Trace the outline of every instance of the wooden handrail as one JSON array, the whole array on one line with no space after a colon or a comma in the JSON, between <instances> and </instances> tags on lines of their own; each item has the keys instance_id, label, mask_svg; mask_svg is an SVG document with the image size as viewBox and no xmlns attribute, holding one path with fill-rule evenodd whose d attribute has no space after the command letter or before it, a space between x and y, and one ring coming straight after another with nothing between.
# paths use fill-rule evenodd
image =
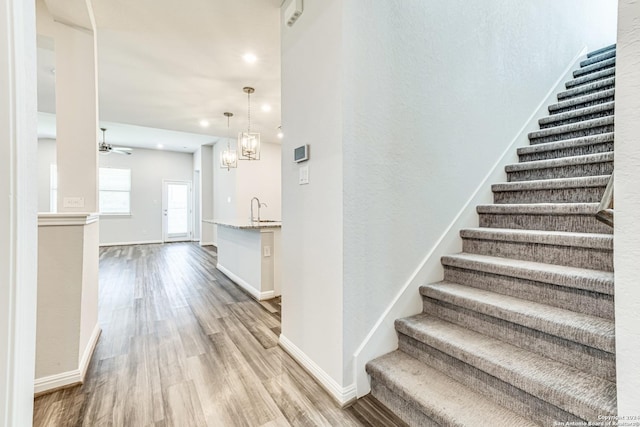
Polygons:
<instances>
[{"instance_id":1,"label":"wooden handrail","mask_svg":"<svg viewBox=\"0 0 640 427\"><path fill-rule=\"evenodd\" d=\"M600 221L612 227L613 227L614 223L613 197L614 183L614 177L613 172L607 185L601 201L597 209L596 218Z\"/></svg>"}]
</instances>

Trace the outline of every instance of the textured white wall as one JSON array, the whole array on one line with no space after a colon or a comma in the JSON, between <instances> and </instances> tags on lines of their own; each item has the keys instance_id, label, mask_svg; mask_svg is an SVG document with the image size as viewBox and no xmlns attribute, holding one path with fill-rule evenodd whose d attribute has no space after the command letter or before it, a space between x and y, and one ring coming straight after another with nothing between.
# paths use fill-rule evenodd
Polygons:
<instances>
[{"instance_id":1,"label":"textured white wall","mask_svg":"<svg viewBox=\"0 0 640 427\"><path fill-rule=\"evenodd\" d=\"M616 317L616 335L618 410L621 415L640 415L640 366L637 361L640 350L640 288L637 281L640 276L640 244L638 238L640 234L640 120L640 3L636 0L620 0L619 17L616 78L615 179L615 226L614 253Z\"/></svg>"},{"instance_id":2,"label":"textured white wall","mask_svg":"<svg viewBox=\"0 0 640 427\"><path fill-rule=\"evenodd\" d=\"M156 241L162 241L162 180L176 180L191 181L193 176L193 155L189 153L184 153L136 148L131 156L123 156L115 154L100 156L100 167L130 168L132 184L131 197L131 216L120 217L114 216L102 216L100 220L100 244L126 243Z\"/></svg>"},{"instance_id":3,"label":"textured white wall","mask_svg":"<svg viewBox=\"0 0 640 427\"><path fill-rule=\"evenodd\" d=\"M385 309L472 195L478 185L577 53L584 47L594 49L615 42L616 1L562 1L510 2L502 0L477 2L455 1L394 0L370 3L363 7L362 2L346 2L344 31L346 52L344 95L344 277L345 359L350 357ZM440 279L439 270L427 273L431 281ZM419 309L418 283L414 283L416 304Z\"/></svg>"},{"instance_id":4,"label":"textured white wall","mask_svg":"<svg viewBox=\"0 0 640 427\"><path fill-rule=\"evenodd\" d=\"M282 145L282 249L283 253L282 288L282 334L328 375L340 388L343 384L342 238L342 50L342 0L305 0L304 12L293 27L282 26L282 123L285 136ZM298 186L298 165L291 161L293 148L304 144L310 144L310 160L305 163L310 169L310 184Z\"/></svg>"},{"instance_id":5,"label":"textured white wall","mask_svg":"<svg viewBox=\"0 0 640 427\"><path fill-rule=\"evenodd\" d=\"M303 14L293 28L283 28L283 159L299 144L311 143L310 186L297 186L298 166L283 162L283 242L285 258L283 276L283 333L345 388L352 381L352 356L389 304L407 283L415 289L415 303L406 310L420 310L419 282L410 282L416 270L477 189L478 185L514 139L575 56L584 48L596 49L615 40L616 1L512 2L497 0L476 3L413 0L326 2L307 0ZM438 279L441 270L416 275ZM341 360L333 358L343 344ZM312 308L307 304L313 297L317 299Z\"/></svg>"},{"instance_id":6,"label":"textured white wall","mask_svg":"<svg viewBox=\"0 0 640 427\"><path fill-rule=\"evenodd\" d=\"M215 208L214 191L215 174L213 159L213 146L202 146L200 150L201 152L201 167L200 171L201 193L202 194L200 211L202 219L211 220L214 216L214 206ZM206 245L215 244L216 240L215 229L214 225L209 223L201 223L201 244Z\"/></svg>"}]
</instances>

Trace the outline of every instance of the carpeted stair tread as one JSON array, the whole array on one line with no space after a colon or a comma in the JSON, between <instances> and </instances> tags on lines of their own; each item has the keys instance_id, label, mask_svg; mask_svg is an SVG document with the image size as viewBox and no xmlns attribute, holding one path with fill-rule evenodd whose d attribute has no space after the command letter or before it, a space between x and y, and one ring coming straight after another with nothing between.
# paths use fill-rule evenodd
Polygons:
<instances>
[{"instance_id":1,"label":"carpeted stair tread","mask_svg":"<svg viewBox=\"0 0 640 427\"><path fill-rule=\"evenodd\" d=\"M524 162L508 165L504 168L507 173L512 172L539 169L543 169L556 168L564 166L579 165L607 162L613 162L614 154L613 152L608 152L606 153L599 153L586 155L566 157L555 159L548 159L528 162Z\"/></svg>"},{"instance_id":2,"label":"carpeted stair tread","mask_svg":"<svg viewBox=\"0 0 640 427\"><path fill-rule=\"evenodd\" d=\"M596 114L609 115L613 115L615 102L610 102L599 104L582 108L576 109L562 113L552 115L543 118L539 120L539 125L542 127L548 127L560 122L565 122L571 120L575 121L589 119L588 116L592 116Z\"/></svg>"},{"instance_id":3,"label":"carpeted stair tread","mask_svg":"<svg viewBox=\"0 0 640 427\"><path fill-rule=\"evenodd\" d=\"M539 180L516 182L497 183L492 185L492 191L509 191L532 190L548 189L571 188L594 187L606 186L609 180L610 175L604 175L602 176L582 177Z\"/></svg>"},{"instance_id":4,"label":"carpeted stair tread","mask_svg":"<svg viewBox=\"0 0 640 427\"><path fill-rule=\"evenodd\" d=\"M616 57L616 50L608 50L610 51L603 52L597 55L592 56L585 59L580 62L580 68L584 68L594 64L602 62L606 60L611 59Z\"/></svg>"},{"instance_id":5,"label":"carpeted stair tread","mask_svg":"<svg viewBox=\"0 0 640 427\"><path fill-rule=\"evenodd\" d=\"M548 107L550 114L560 114L557 112L561 111L578 106L586 104L595 103L602 99L613 98L615 95L615 89L612 88L593 93L587 95L575 97L558 103L552 104Z\"/></svg>"},{"instance_id":6,"label":"carpeted stair tread","mask_svg":"<svg viewBox=\"0 0 640 427\"><path fill-rule=\"evenodd\" d=\"M444 281L420 287L420 291L423 296L442 301L496 318L555 336L587 346L599 349L611 353L615 353L614 328L613 321L594 316L521 299L484 290Z\"/></svg>"},{"instance_id":7,"label":"carpeted stair tread","mask_svg":"<svg viewBox=\"0 0 640 427\"><path fill-rule=\"evenodd\" d=\"M507 228L592 233L599 233L612 234L611 228L599 222L595 217L599 203L509 203L505 204L478 205L476 210L479 215L479 227L498 228Z\"/></svg>"},{"instance_id":8,"label":"carpeted stair tread","mask_svg":"<svg viewBox=\"0 0 640 427\"><path fill-rule=\"evenodd\" d=\"M584 84L611 77L615 75L615 67L605 68L605 69L576 78L565 83L566 89L570 89Z\"/></svg>"},{"instance_id":9,"label":"carpeted stair tread","mask_svg":"<svg viewBox=\"0 0 640 427\"><path fill-rule=\"evenodd\" d=\"M559 141L540 144L531 145L519 148L518 147L517 154L521 156L534 153L538 153L546 151L553 151L560 150L572 147L584 146L614 142L614 133L612 132L606 133L582 137Z\"/></svg>"},{"instance_id":10,"label":"carpeted stair tread","mask_svg":"<svg viewBox=\"0 0 640 427\"><path fill-rule=\"evenodd\" d=\"M598 416L616 414L616 388L615 383L588 374L570 366L522 349L507 343L472 331L426 314L420 314L412 317L396 320L396 329L400 332L493 376L566 411L586 420L598 420Z\"/></svg>"},{"instance_id":11,"label":"carpeted stair tread","mask_svg":"<svg viewBox=\"0 0 640 427\"><path fill-rule=\"evenodd\" d=\"M442 265L447 266L478 271L545 283L553 285L596 292L608 295L614 295L614 274L611 272L558 265L476 254L464 253L442 256Z\"/></svg>"},{"instance_id":12,"label":"carpeted stair tread","mask_svg":"<svg viewBox=\"0 0 640 427\"><path fill-rule=\"evenodd\" d=\"M419 408L427 417L444 426L464 426L485 427L508 426L536 427L536 424L495 403L491 400L468 388L435 369L400 351L395 351L367 363L367 372L378 381L396 393L404 400Z\"/></svg>"},{"instance_id":13,"label":"carpeted stair tread","mask_svg":"<svg viewBox=\"0 0 640 427\"><path fill-rule=\"evenodd\" d=\"M615 85L615 77L600 80L587 84L583 85L561 92L557 96L558 100L561 101L576 97L582 96L593 93L598 91L612 89Z\"/></svg>"},{"instance_id":14,"label":"carpeted stair tread","mask_svg":"<svg viewBox=\"0 0 640 427\"><path fill-rule=\"evenodd\" d=\"M597 118L569 124L543 129L529 133L528 136L532 144L535 144L534 140L539 139L567 134L574 132L592 130L600 127L611 126L614 124L614 116L606 116L608 117Z\"/></svg>"},{"instance_id":15,"label":"carpeted stair tread","mask_svg":"<svg viewBox=\"0 0 640 427\"><path fill-rule=\"evenodd\" d=\"M607 250L613 250L613 236L608 234L594 234L553 231L527 230L487 228L468 228L460 230L460 234L463 239L470 239L514 242L521 243L529 243L543 245L566 246Z\"/></svg>"},{"instance_id":16,"label":"carpeted stair tread","mask_svg":"<svg viewBox=\"0 0 640 427\"><path fill-rule=\"evenodd\" d=\"M615 54L612 57L601 59L596 62L592 63L581 68L573 72L573 77L576 78L594 73L600 71L604 69L611 68L615 67L616 63ZM592 60L596 58L591 58Z\"/></svg>"},{"instance_id":17,"label":"carpeted stair tread","mask_svg":"<svg viewBox=\"0 0 640 427\"><path fill-rule=\"evenodd\" d=\"M616 49L616 45L615 43L608 46L606 46L590 52L587 54L587 58L591 58L592 57L597 56L605 52Z\"/></svg>"}]
</instances>

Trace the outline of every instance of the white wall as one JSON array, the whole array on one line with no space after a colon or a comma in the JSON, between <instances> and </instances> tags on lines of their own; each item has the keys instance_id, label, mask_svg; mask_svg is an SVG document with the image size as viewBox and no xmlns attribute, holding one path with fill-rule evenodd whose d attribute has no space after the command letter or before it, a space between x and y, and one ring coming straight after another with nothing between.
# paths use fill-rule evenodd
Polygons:
<instances>
[{"instance_id":1,"label":"white wall","mask_svg":"<svg viewBox=\"0 0 640 427\"><path fill-rule=\"evenodd\" d=\"M640 350L640 288L637 281L640 276L640 245L638 239L640 235L640 223L639 219L640 207L640 148L638 137L640 133L640 67L640 3L635 0L621 0L619 7L619 18L616 77L615 195L615 229L614 250L616 319L616 337L618 405L620 415L640 415L640 366L637 361Z\"/></svg>"},{"instance_id":2,"label":"white wall","mask_svg":"<svg viewBox=\"0 0 640 427\"><path fill-rule=\"evenodd\" d=\"M214 179L213 146L202 146L200 150L200 180L202 197L200 201L201 218L204 220L210 220L214 218ZM216 243L215 226L207 221L206 223L201 223L201 237L200 241L202 245L211 245Z\"/></svg>"},{"instance_id":3,"label":"white wall","mask_svg":"<svg viewBox=\"0 0 640 427\"><path fill-rule=\"evenodd\" d=\"M281 220L281 145L272 143L261 142L261 158L257 161L238 161L238 167L229 169L220 167L220 155L227 147L226 139L216 143L213 150L214 216L215 220L248 220L250 216L250 202L253 197L258 197L262 203L267 203L266 207L261 207L261 219ZM234 139L231 143L232 148L236 143Z\"/></svg>"},{"instance_id":4,"label":"white wall","mask_svg":"<svg viewBox=\"0 0 640 427\"><path fill-rule=\"evenodd\" d=\"M334 395L345 396L343 371L343 252L343 198L342 194L343 158L342 150L343 44L342 0L306 0L304 4L305 11L293 27L282 27L282 124L285 135L282 145L282 293L284 302L282 308L282 337L306 356L308 369L324 372L327 378L323 383L326 387L335 389ZM310 160L303 164L309 167L310 184L298 185L299 165L291 161L293 148L304 144L310 144Z\"/></svg>"},{"instance_id":5,"label":"white wall","mask_svg":"<svg viewBox=\"0 0 640 427\"><path fill-rule=\"evenodd\" d=\"M34 2L6 0L0 8L0 97L0 201L0 288L0 427L27 426L32 424L35 346L36 300L37 281L35 265L37 265L37 199L36 195L37 181L33 166L37 158L36 115L36 54Z\"/></svg>"},{"instance_id":6,"label":"white wall","mask_svg":"<svg viewBox=\"0 0 640 427\"><path fill-rule=\"evenodd\" d=\"M37 148L38 152L38 212L50 212L50 166L56 164L56 141L52 139L44 138L42 139L38 139L38 144Z\"/></svg>"},{"instance_id":7,"label":"white wall","mask_svg":"<svg viewBox=\"0 0 640 427\"><path fill-rule=\"evenodd\" d=\"M406 315L420 310L419 278L439 279L442 271L416 271L506 149L513 141L582 48L594 49L613 42L615 35L616 1L510 2L499 0L472 3L459 1L392 0L385 2L325 2L307 0L303 14L292 29L283 28L283 99L284 159L295 145L311 143L311 184L307 187L297 186L297 166L283 164L283 243L285 254L283 278L283 333L346 389L352 383L352 356L397 294L408 285L415 291L414 303L405 307ZM323 298L310 309L304 299L323 292ZM324 339L314 333L321 328L333 332ZM339 361L333 358L344 343ZM310 227L318 231L311 238ZM329 302L324 294L335 295ZM332 322L328 329L321 321ZM314 339L318 348L307 342Z\"/></svg>"},{"instance_id":8,"label":"white wall","mask_svg":"<svg viewBox=\"0 0 640 427\"><path fill-rule=\"evenodd\" d=\"M455 218L492 166L511 142L578 52L585 47L593 49L615 42L616 2L592 1L482 2L452 1L394 0L361 6L360 2L346 2L345 35L346 57L344 93L344 270L345 358L353 353L385 309L437 242L442 233ZM439 267L427 280L442 279ZM419 303L417 287L423 283L414 283L415 299Z\"/></svg>"},{"instance_id":9,"label":"white wall","mask_svg":"<svg viewBox=\"0 0 640 427\"><path fill-rule=\"evenodd\" d=\"M131 156L112 154L99 156L100 167L127 168L131 169L132 186L131 193L131 215L123 217L113 216L101 216L100 223L100 244L132 243L137 242L158 242L162 240L162 180L176 180L191 181L193 177L193 155L189 153L184 153L136 148Z\"/></svg>"}]
</instances>

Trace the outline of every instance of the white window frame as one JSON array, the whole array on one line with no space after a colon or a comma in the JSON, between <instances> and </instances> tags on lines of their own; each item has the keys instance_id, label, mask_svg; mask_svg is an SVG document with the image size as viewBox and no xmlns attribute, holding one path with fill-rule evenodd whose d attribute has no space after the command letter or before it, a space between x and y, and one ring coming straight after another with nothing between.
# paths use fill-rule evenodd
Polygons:
<instances>
[{"instance_id":1,"label":"white window frame","mask_svg":"<svg viewBox=\"0 0 640 427\"><path fill-rule=\"evenodd\" d=\"M127 168L107 168L99 167L99 183L98 187L99 193L99 208L101 216L131 216L131 169ZM103 212L103 203L101 202L102 198L101 196L103 192L118 192L127 193L128 197L128 206L129 208L127 212ZM108 188L108 184L103 182L105 180L101 179L103 169L104 170L116 170L127 171L129 180L128 185L128 189L120 189Z\"/></svg>"}]
</instances>

